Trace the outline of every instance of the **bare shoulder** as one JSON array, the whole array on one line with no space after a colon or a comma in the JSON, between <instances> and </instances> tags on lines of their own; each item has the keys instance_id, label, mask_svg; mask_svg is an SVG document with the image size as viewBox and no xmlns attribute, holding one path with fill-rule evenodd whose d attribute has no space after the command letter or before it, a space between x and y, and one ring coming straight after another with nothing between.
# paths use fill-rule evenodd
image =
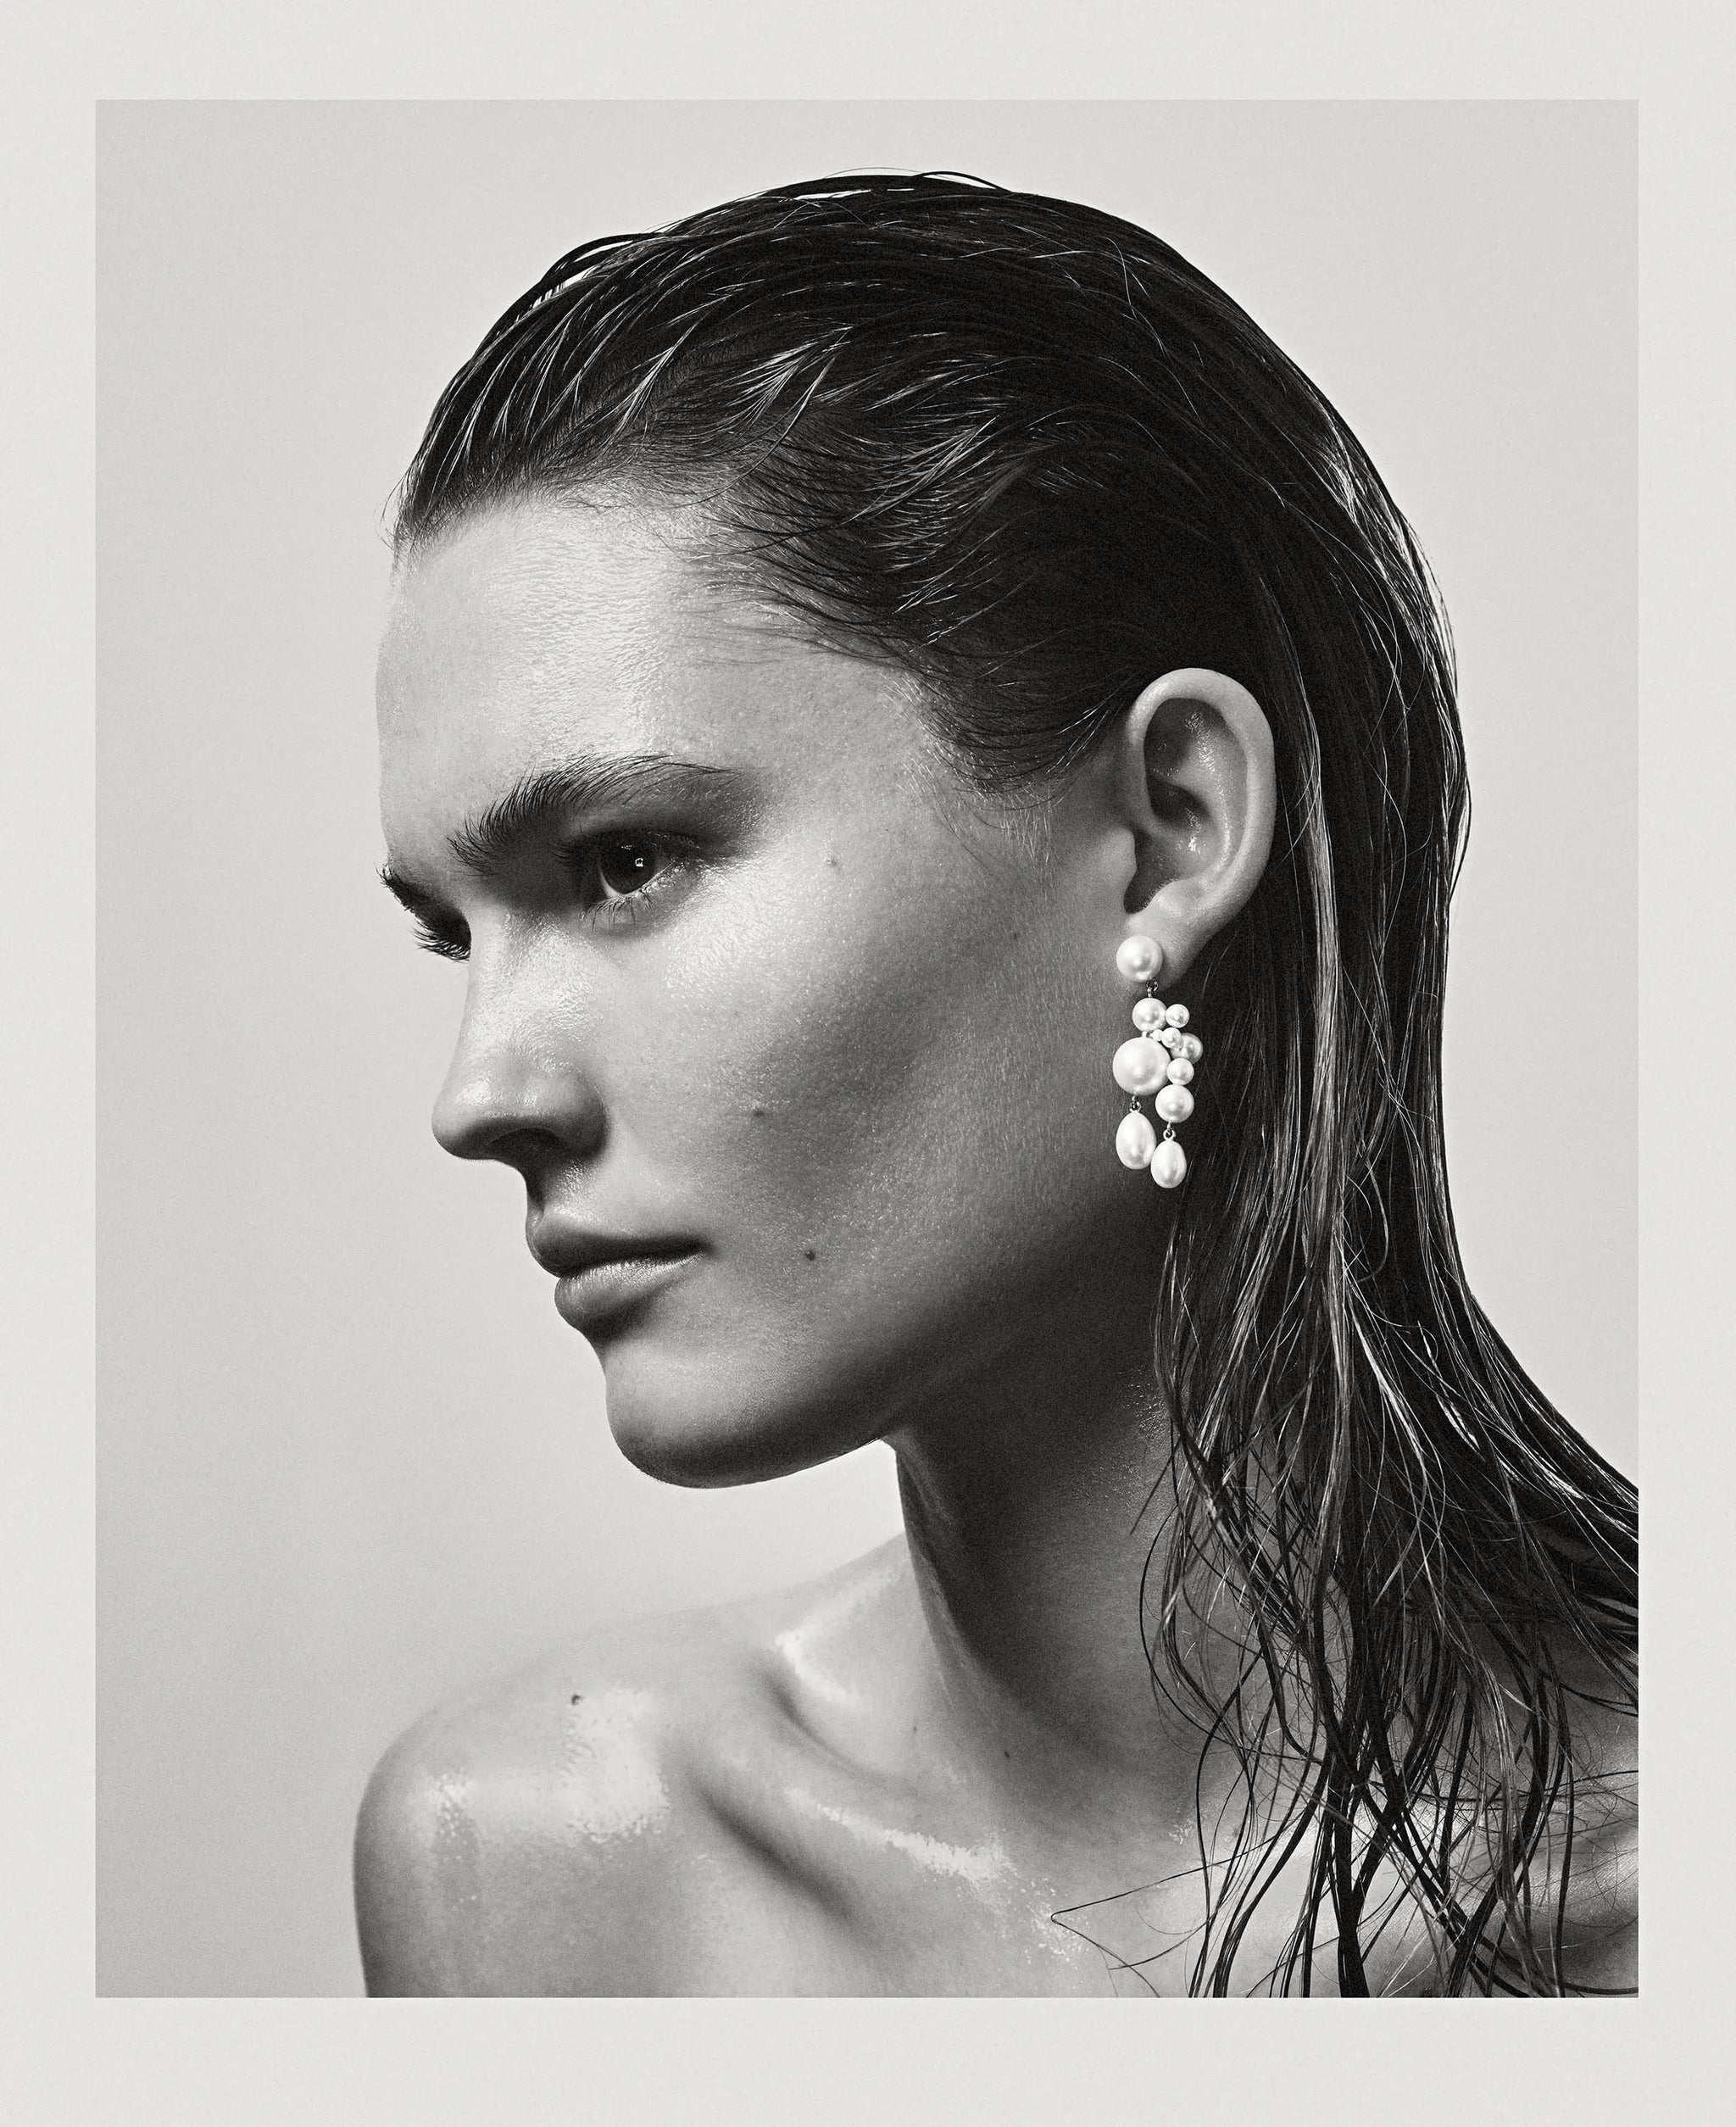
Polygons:
<instances>
[{"instance_id":1,"label":"bare shoulder","mask_svg":"<svg viewBox=\"0 0 1736 2127\"><path fill-rule=\"evenodd\" d=\"M693 1739L754 1684L750 1652L709 1613L629 1627L561 1650L482 1691L427 1713L392 1746L372 1775L361 1807L354 1847L356 1906L364 1974L370 1993L444 1995L638 1994L659 1992L665 1909L695 1839L688 1773Z\"/></svg>"},{"instance_id":2,"label":"bare shoulder","mask_svg":"<svg viewBox=\"0 0 1736 2127\"><path fill-rule=\"evenodd\" d=\"M392 1746L372 1775L361 1807L355 1842L355 1901L366 1986L375 1995L641 1995L724 1990L695 1982L688 1962L712 1913L725 1932L741 1925L754 1889L715 1805L720 1766L751 1762L773 1750L789 1722L788 1650L835 1587L854 1585L860 1569L849 1567L826 1582L771 1598L638 1623L573 1643L481 1692L426 1714Z\"/></svg>"}]
</instances>

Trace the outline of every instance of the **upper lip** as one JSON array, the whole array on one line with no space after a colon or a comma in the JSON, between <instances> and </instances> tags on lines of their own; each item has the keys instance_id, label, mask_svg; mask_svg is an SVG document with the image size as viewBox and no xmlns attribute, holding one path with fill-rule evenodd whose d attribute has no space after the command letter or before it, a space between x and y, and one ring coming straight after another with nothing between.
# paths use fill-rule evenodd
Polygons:
<instances>
[{"instance_id":1,"label":"upper lip","mask_svg":"<svg viewBox=\"0 0 1736 2127\"><path fill-rule=\"evenodd\" d=\"M538 1223L527 1235L530 1250L539 1266L558 1278L574 1275L606 1262L638 1259L673 1257L692 1253L697 1244L678 1238L650 1236L633 1237L545 1221Z\"/></svg>"}]
</instances>

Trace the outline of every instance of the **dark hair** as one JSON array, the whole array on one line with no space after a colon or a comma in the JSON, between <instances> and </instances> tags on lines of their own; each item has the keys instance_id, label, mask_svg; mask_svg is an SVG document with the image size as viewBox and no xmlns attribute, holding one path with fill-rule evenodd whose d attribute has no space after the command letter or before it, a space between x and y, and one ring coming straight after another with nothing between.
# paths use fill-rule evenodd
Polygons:
<instances>
[{"instance_id":1,"label":"dark hair","mask_svg":"<svg viewBox=\"0 0 1736 2127\"><path fill-rule=\"evenodd\" d=\"M623 485L700 504L721 567L741 571L817 636L912 670L960 762L987 788L1038 788L1069 770L1158 673L1205 664L1240 678L1264 707L1275 739L1280 810L1263 883L1187 985L1213 1033L1213 1100L1201 1105L1158 1295L1156 1364L1174 1410L1176 1506L1163 1577L1141 1596L1155 1684L1184 1694L1243 1755L1249 1812L1228 1867L1214 1866L1191 1985L1225 1992L1250 1913L1293 1854L1313 1853L1303 1906L1268 1987L1309 1989L1322 1912L1335 1918L1337 1985L1363 1993L1382 1882L1397 1877L1438 1945L1446 1991L1561 1991L1565 1855L1544 1914L1537 1868L1574 1809L1576 1706L1634 1702L1638 1517L1633 1489L1577 1435L1531 1382L1468 1292L1449 1209L1442 1137L1440 1043L1449 900L1462 852L1468 799L1446 622L1416 543L1363 450L1320 393L1223 292L1146 231L1083 206L936 175L849 176L784 187L569 253L502 318L442 396L400 495L399 550L491 500ZM1227 1594L1243 1625L1243 1684L1227 1690L1194 1665L1182 1626Z\"/></svg>"}]
</instances>

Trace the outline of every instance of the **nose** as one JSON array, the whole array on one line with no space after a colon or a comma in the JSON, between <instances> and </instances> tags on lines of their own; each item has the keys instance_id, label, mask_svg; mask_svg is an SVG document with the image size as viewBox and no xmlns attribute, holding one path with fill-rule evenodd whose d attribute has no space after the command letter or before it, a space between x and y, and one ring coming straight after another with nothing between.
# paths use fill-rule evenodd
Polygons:
<instances>
[{"instance_id":1,"label":"nose","mask_svg":"<svg viewBox=\"0 0 1736 2127\"><path fill-rule=\"evenodd\" d=\"M444 1150L459 1158L497 1160L524 1172L550 1156L586 1157L598 1150L604 1135L604 1111L596 1085L578 1061L570 1033L519 1014L509 998L482 996L472 987L454 1055L432 1113L433 1133Z\"/></svg>"}]
</instances>

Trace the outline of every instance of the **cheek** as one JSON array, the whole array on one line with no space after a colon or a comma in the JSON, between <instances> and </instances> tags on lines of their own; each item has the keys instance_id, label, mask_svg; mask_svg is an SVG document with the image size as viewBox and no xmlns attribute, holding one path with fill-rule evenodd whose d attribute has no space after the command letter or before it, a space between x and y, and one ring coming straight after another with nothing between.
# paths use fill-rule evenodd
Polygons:
<instances>
[{"instance_id":1,"label":"cheek","mask_svg":"<svg viewBox=\"0 0 1736 2127\"><path fill-rule=\"evenodd\" d=\"M640 1038L612 1046L620 1156L661 1194L673 1223L707 1243L708 1267L642 1336L620 1339L605 1355L611 1426L630 1460L673 1482L742 1482L848 1452L965 1376L1023 1358L1032 1337L1100 1339L1104 1308L1132 1318L1156 1192L1119 1164L1111 1141L1122 1106L1107 1066L1121 1024L1113 987L1092 979L1052 911L1010 927L1007 895L969 877L939 893L910 877L790 867L809 891L718 898L671 948L667 991L636 986L636 1003L651 1007Z\"/></svg>"},{"instance_id":2,"label":"cheek","mask_svg":"<svg viewBox=\"0 0 1736 2127\"><path fill-rule=\"evenodd\" d=\"M906 881L826 872L819 888L774 903L745 903L713 927L682 1000L682 1044L693 1072L684 1089L659 1093L663 1113L682 1117L688 1184L724 1255L814 1297L828 1286L859 1299L892 1283L1002 1284L1019 1275L1047 1230L1058 1237L1101 1209L1091 1150L1109 1187L1121 1172L1109 1146L1116 1117L1105 1061L1092 1047L1090 1005L1067 981L1033 979L1032 970L1061 964L1054 938L1010 934L1004 897L971 874L911 890Z\"/></svg>"}]
</instances>

